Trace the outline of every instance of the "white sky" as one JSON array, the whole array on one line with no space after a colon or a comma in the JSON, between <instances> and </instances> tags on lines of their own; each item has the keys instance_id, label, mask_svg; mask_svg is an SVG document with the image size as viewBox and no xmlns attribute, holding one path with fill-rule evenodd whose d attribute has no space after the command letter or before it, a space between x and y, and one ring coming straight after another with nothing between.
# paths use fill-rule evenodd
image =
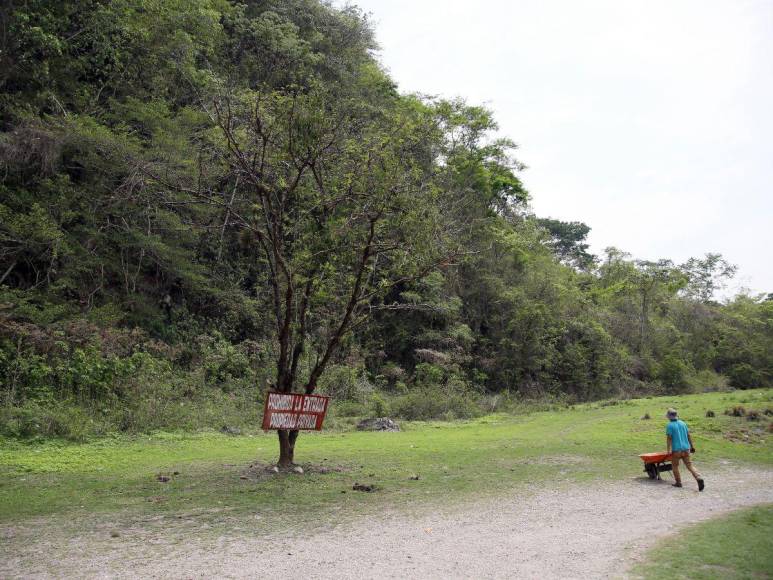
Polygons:
<instances>
[{"instance_id":1,"label":"white sky","mask_svg":"<svg viewBox=\"0 0 773 580\"><path fill-rule=\"evenodd\" d=\"M374 21L382 61L402 90L449 97L458 96L493 109L502 133L521 145L516 156L529 167L521 176L532 195L534 211L541 216L583 221L593 228L589 239L596 254L611 244L644 259L670 258L678 262L709 252L719 252L741 269L732 287L744 286L755 292L773 291L773 195L773 0L354 0Z\"/></svg>"}]
</instances>

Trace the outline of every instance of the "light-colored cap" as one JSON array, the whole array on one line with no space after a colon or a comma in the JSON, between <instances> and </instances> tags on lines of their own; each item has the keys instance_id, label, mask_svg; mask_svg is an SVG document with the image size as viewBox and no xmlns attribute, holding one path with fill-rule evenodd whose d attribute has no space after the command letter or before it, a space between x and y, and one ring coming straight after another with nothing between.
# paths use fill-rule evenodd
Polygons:
<instances>
[{"instance_id":1,"label":"light-colored cap","mask_svg":"<svg viewBox=\"0 0 773 580\"><path fill-rule=\"evenodd\" d=\"M677 411L673 408L669 408L667 411L666 416L669 417L676 417L677 415Z\"/></svg>"}]
</instances>

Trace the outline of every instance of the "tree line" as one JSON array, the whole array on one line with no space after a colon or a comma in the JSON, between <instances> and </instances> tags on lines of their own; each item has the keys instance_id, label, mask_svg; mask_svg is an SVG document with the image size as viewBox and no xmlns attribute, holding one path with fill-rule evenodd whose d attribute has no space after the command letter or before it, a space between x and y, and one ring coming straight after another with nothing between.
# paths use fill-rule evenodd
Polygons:
<instances>
[{"instance_id":1,"label":"tree line","mask_svg":"<svg viewBox=\"0 0 773 580\"><path fill-rule=\"evenodd\" d=\"M12 0L0 6L0 375L4 408L0 423L7 434L72 434L83 421L113 429L138 430L214 422L234 408L249 409L268 387L285 392L326 392L364 412L390 412L410 418L468 416L505 397L576 400L708 388L769 386L773 380L773 299L742 294L721 302L716 293L736 269L712 252L681 264L637 259L614 247L597 257L588 251L589 225L534 216L513 141L499 137L491 111L462 101L401 94L377 60L373 29L357 8L337 9L316 0L83 0ZM296 434L280 433L283 462L291 462ZM197 409L195 422L178 407Z\"/></svg>"}]
</instances>

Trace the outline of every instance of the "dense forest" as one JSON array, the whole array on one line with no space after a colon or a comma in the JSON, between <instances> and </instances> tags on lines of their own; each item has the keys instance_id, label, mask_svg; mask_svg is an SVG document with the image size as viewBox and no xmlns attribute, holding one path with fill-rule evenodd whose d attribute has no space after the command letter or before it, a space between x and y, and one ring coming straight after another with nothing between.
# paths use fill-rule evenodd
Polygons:
<instances>
[{"instance_id":1,"label":"dense forest","mask_svg":"<svg viewBox=\"0 0 773 580\"><path fill-rule=\"evenodd\" d=\"M256 425L266 388L332 394L334 421L361 415L389 415L408 419L469 417L534 399L567 402L658 393L773 385L773 296L742 295L720 301L716 293L736 269L711 252L678 265L666 259L642 260L610 247L599 257L588 252L589 225L534 216L513 141L500 137L490 111L464 101L401 94L378 60L372 27L357 8L338 9L314 0L8 0L0 6L0 431L11 437L52 436L80 438L113 432Z\"/></svg>"}]
</instances>

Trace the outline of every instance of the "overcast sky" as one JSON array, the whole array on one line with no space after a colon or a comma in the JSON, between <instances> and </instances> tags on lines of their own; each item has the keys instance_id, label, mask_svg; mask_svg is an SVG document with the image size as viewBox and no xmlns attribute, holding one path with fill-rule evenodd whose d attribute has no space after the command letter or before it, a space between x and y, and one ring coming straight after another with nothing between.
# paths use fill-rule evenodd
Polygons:
<instances>
[{"instance_id":1,"label":"overcast sky","mask_svg":"<svg viewBox=\"0 0 773 580\"><path fill-rule=\"evenodd\" d=\"M644 259L671 258L678 263L706 252L719 252L741 268L733 287L744 286L755 292L773 291L773 195L773 0L381 0L355 0L355 4L371 14L381 48L381 59L403 92L419 92L447 97L460 96L493 109L503 134L512 138L521 146L516 156L529 167L521 176L532 195L534 211L541 216L583 221L593 228L589 239L596 254L611 244Z\"/></svg>"}]
</instances>

